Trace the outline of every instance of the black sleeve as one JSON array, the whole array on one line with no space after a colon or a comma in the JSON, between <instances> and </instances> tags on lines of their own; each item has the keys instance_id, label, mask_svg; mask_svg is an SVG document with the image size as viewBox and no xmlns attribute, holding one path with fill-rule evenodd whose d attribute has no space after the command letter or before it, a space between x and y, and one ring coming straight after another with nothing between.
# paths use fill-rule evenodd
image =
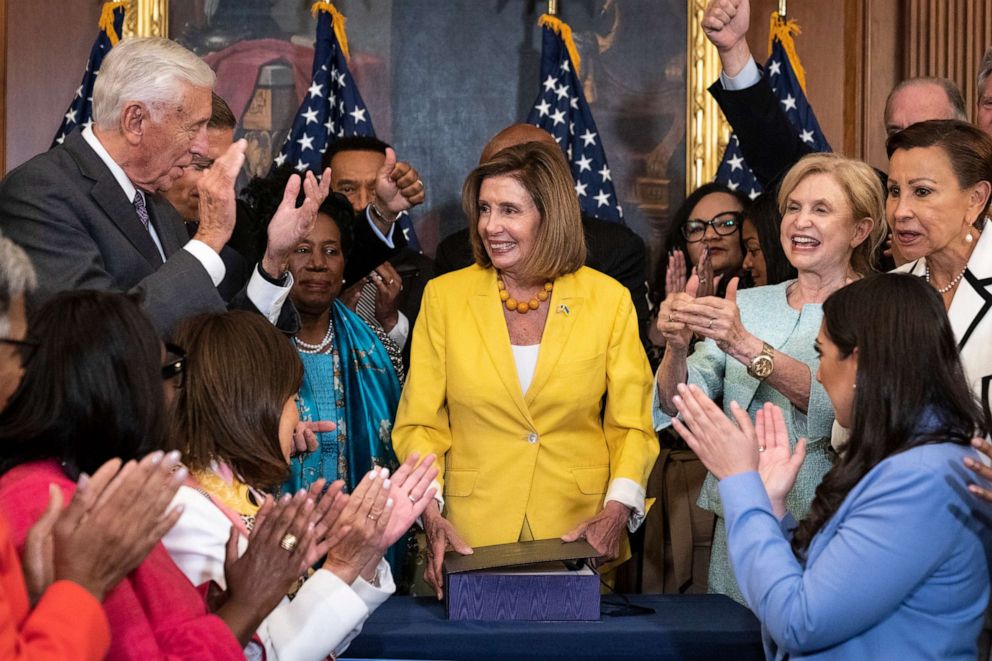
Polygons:
<instances>
[{"instance_id":1,"label":"black sleeve","mask_svg":"<svg viewBox=\"0 0 992 661\"><path fill-rule=\"evenodd\" d=\"M350 253L347 257L344 276L346 283L346 287L357 282L381 264L395 256L403 248L407 245L406 239L398 224L394 226L393 233L394 248L389 248L374 232L367 217L367 212L364 210L356 215L354 227L354 239Z\"/></svg>"},{"instance_id":2,"label":"black sleeve","mask_svg":"<svg viewBox=\"0 0 992 661\"><path fill-rule=\"evenodd\" d=\"M782 175L803 156L813 151L801 138L783 110L766 77L762 76L756 84L745 89L733 91L724 89L719 79L709 88L709 92L717 102L738 139L746 161L763 187L770 189Z\"/></svg>"}]
</instances>

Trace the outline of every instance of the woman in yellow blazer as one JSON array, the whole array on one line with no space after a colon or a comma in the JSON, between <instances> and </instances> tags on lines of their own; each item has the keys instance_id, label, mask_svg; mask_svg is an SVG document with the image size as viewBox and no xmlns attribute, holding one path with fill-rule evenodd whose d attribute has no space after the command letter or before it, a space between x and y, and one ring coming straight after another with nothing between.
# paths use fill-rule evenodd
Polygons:
<instances>
[{"instance_id":1,"label":"woman in yellow blazer","mask_svg":"<svg viewBox=\"0 0 992 661\"><path fill-rule=\"evenodd\" d=\"M476 264L433 280L427 285L414 335L410 371L401 399L393 433L393 446L401 461L413 452L445 457L440 475L444 502L429 506L423 517L430 557L424 577L441 599L441 564L446 547L470 554L471 547L545 538L587 539L607 562L627 552L623 527L637 528L645 514L644 489L659 448L651 423L652 375L639 338L636 317L628 290L611 278L583 266L586 251L576 193L567 162L555 143L530 142L501 151L470 173L462 192Z\"/></svg>"}]
</instances>

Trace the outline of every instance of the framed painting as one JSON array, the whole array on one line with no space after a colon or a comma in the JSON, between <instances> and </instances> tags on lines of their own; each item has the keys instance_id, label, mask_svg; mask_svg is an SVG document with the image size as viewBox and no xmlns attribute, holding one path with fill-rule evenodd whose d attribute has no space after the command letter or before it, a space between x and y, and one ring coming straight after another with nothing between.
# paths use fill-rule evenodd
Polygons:
<instances>
[{"instance_id":1,"label":"framed painting","mask_svg":"<svg viewBox=\"0 0 992 661\"><path fill-rule=\"evenodd\" d=\"M425 251L430 254L439 239L461 227L460 189L488 138L502 128L525 118L539 91L540 29L536 23L548 4L537 0L399 0L395 1L337 0L336 7L346 16L351 70L370 112L378 136L394 146L400 158L414 164L429 187L427 201L416 213L415 225ZM558 0L558 15L571 25L580 56L583 86L603 140L628 225L648 242L653 274L670 216L689 191L714 177L729 132L706 88L719 75L718 57L699 26L706 0ZM309 84L314 26L309 0L131 0L125 34L169 36L198 53L218 72L217 92L228 101L239 120L239 133L250 140L248 175L264 174L279 149Z\"/></svg>"}]
</instances>

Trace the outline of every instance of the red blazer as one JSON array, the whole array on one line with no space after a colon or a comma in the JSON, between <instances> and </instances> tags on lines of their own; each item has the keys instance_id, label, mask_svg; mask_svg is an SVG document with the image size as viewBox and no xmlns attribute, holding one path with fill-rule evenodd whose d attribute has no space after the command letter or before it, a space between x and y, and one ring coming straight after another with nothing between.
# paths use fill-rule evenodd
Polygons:
<instances>
[{"instance_id":1,"label":"red blazer","mask_svg":"<svg viewBox=\"0 0 992 661\"><path fill-rule=\"evenodd\" d=\"M208 613L205 603L196 589L174 564L162 545L158 544L141 565L105 596L103 605L113 638L106 659L131 659L143 661L154 659L194 660L199 659L227 660L244 659L244 652L231 631L221 619ZM0 477L0 508L9 522L13 540L20 551L28 530L44 511L48 502L49 484L53 483L62 488L67 503L75 491L75 484L66 477L57 462L51 460L24 464ZM74 603L74 613L61 620L60 626L67 629L80 625L78 606Z\"/></svg>"},{"instance_id":2,"label":"red blazer","mask_svg":"<svg viewBox=\"0 0 992 661\"><path fill-rule=\"evenodd\" d=\"M0 658L10 660L53 661L74 659L99 661L105 657L110 645L110 633L107 621L99 602L86 590L71 581L57 581L46 590L34 609L30 611L28 596L17 551L12 542L6 524L0 519Z\"/></svg>"}]
</instances>

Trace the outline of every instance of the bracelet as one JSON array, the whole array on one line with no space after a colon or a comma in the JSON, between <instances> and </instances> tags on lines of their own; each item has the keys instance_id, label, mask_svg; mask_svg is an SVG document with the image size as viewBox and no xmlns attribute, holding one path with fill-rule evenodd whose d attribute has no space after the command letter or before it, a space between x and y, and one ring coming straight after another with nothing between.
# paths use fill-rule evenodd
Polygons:
<instances>
[{"instance_id":1,"label":"bracelet","mask_svg":"<svg viewBox=\"0 0 992 661\"><path fill-rule=\"evenodd\" d=\"M398 213L392 220L387 220L384 215L375 204L375 202L373 201L369 203L372 212L376 217L380 221L385 224L390 225L394 223L398 217Z\"/></svg>"}]
</instances>

